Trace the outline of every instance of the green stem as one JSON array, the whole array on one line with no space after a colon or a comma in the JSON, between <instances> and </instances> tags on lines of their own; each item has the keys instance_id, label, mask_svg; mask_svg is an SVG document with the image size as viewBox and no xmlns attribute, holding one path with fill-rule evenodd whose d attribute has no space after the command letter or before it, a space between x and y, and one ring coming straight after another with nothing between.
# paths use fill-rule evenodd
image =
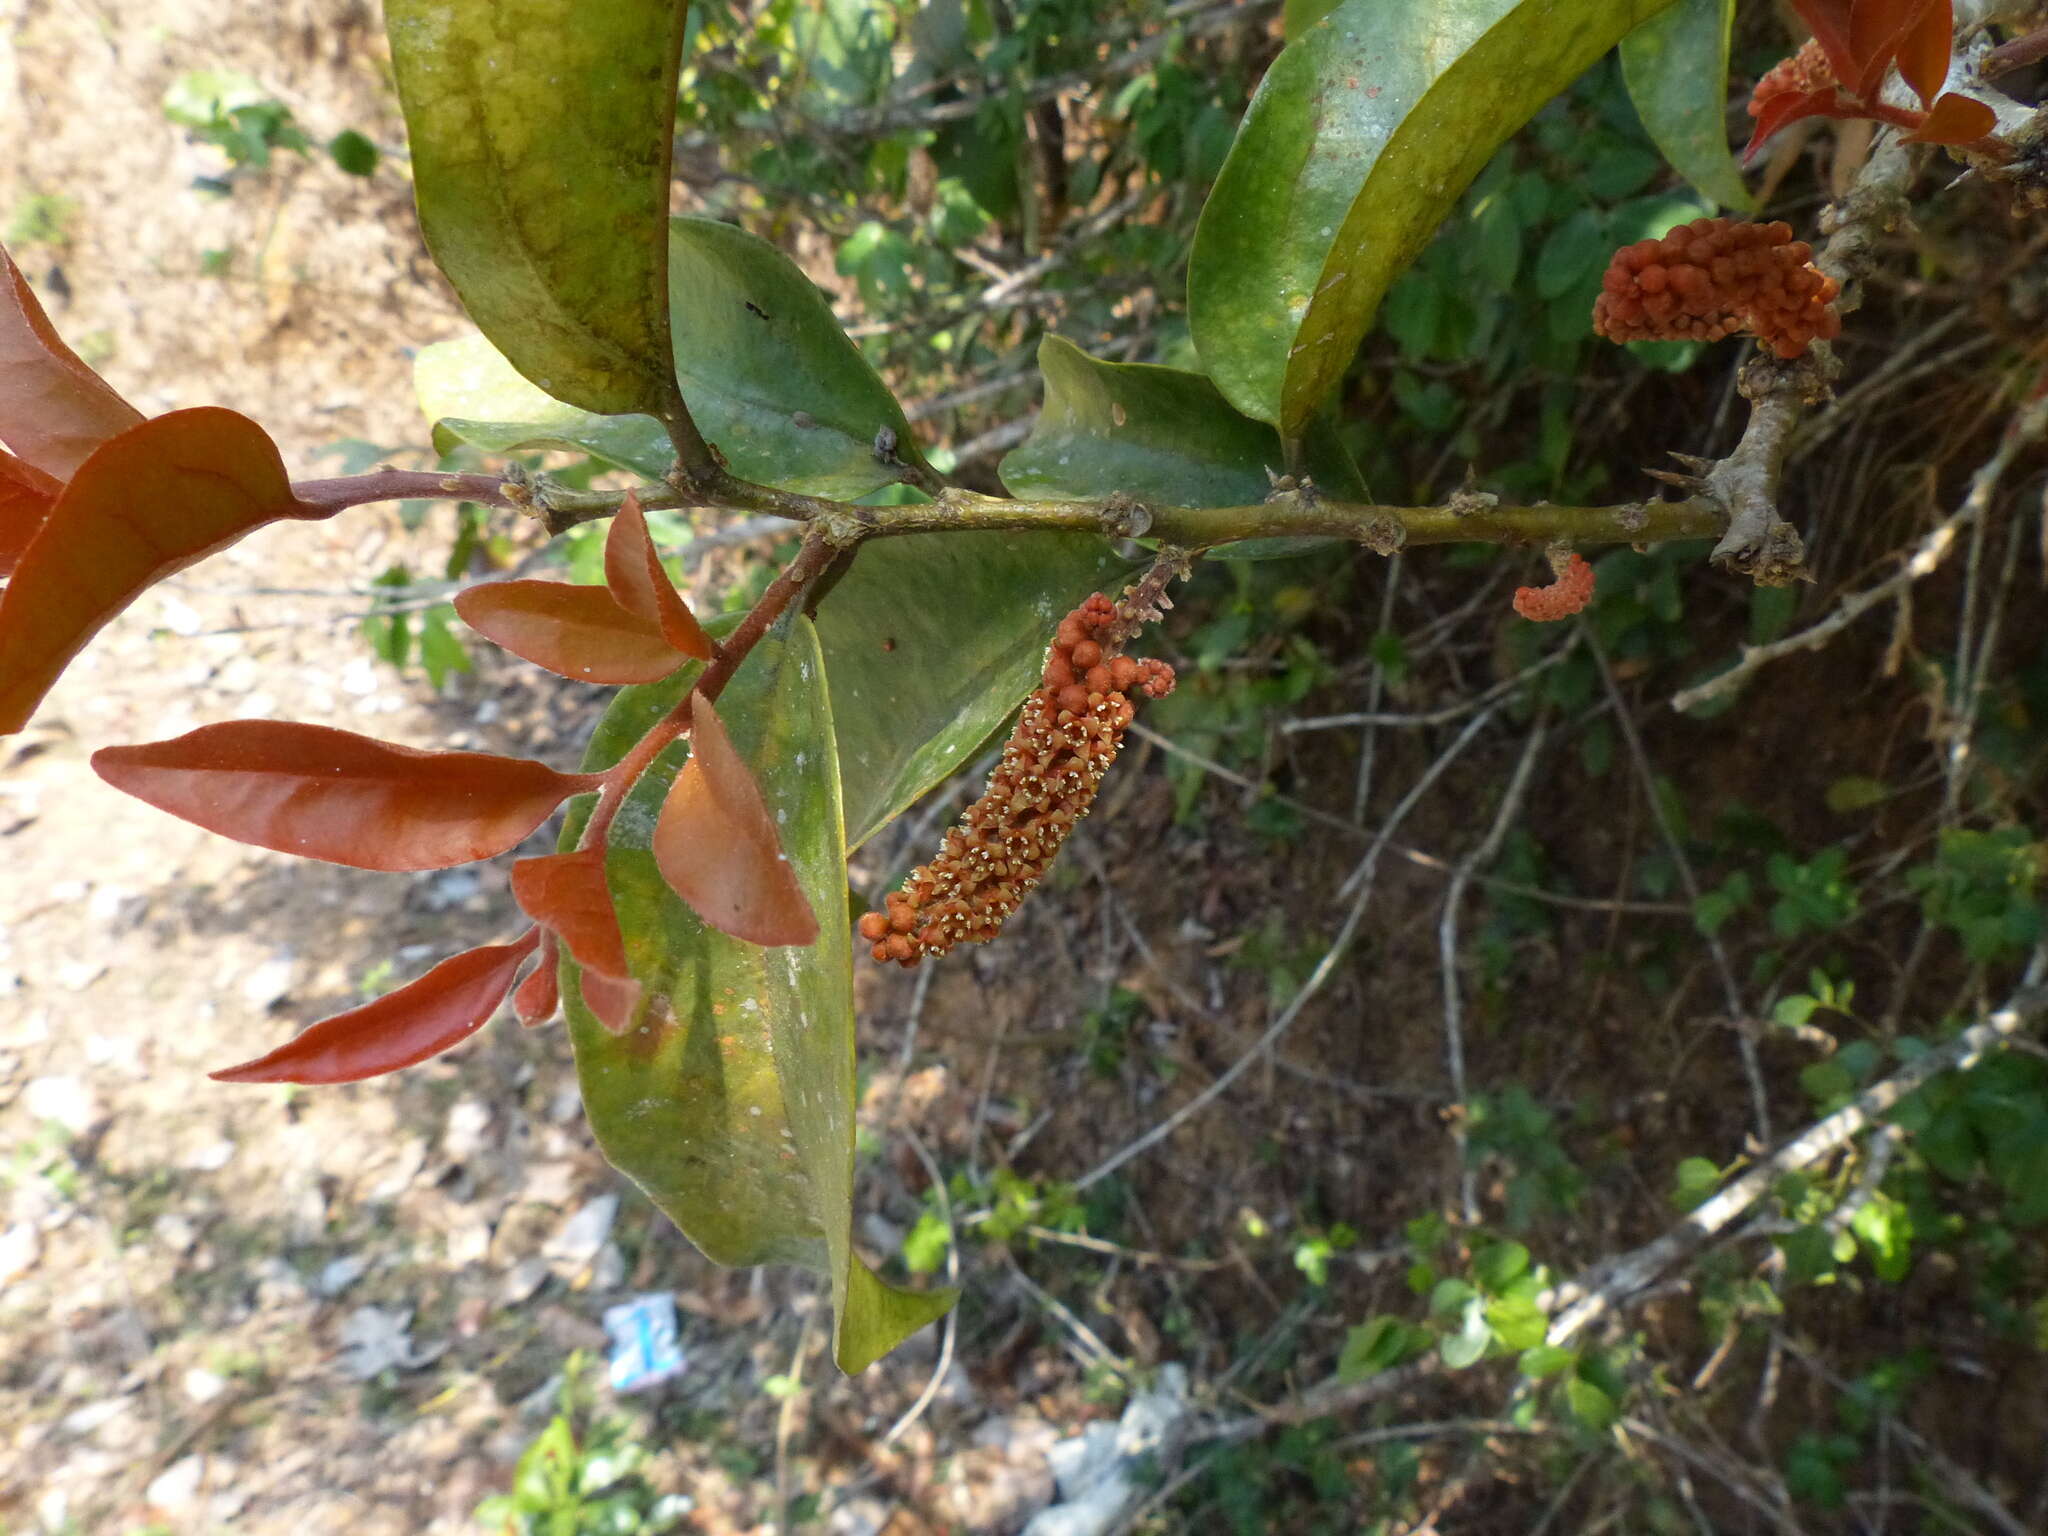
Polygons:
<instances>
[{"instance_id":1,"label":"green stem","mask_svg":"<svg viewBox=\"0 0 2048 1536\"><path fill-rule=\"evenodd\" d=\"M1676 501L1642 501L1590 507L1510 504L1482 495L1459 495L1443 506L1393 506L1332 500L1311 492L1286 492L1268 501L1224 507L1146 506L1121 496L1086 500L1019 501L948 487L925 505L871 506L811 496L748 482L716 468L689 487L673 484L643 490L639 499L646 510L704 507L761 513L810 524L842 547L869 537L980 530L1087 532L1109 538L1150 536L1190 554L1242 539L1302 536L1336 537L1388 552L1405 546L1468 542L1523 544L1650 543L1721 536L1728 524L1720 500L1704 495ZM332 511L364 502L402 497L450 497L539 512L551 534L616 514L624 492L572 492L486 476L387 471L371 475L297 484L299 500Z\"/></svg>"}]
</instances>

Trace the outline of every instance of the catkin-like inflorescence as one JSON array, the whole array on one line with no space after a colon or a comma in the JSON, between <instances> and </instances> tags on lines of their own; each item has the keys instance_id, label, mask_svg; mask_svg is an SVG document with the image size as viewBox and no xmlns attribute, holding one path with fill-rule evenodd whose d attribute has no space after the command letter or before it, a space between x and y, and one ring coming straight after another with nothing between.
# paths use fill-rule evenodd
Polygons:
<instances>
[{"instance_id":1,"label":"catkin-like inflorescence","mask_svg":"<svg viewBox=\"0 0 2048 1536\"><path fill-rule=\"evenodd\" d=\"M1833 339L1841 325L1833 303L1839 284L1812 266L1810 245L1793 239L1790 226L1782 222L1760 224L1701 218L1676 228L1660 240L1642 240L1615 252L1593 312L1594 330L1612 340L1693 339L1712 342L1745 329L1782 359L1799 356L1815 338Z\"/></svg>"},{"instance_id":2,"label":"catkin-like inflorescence","mask_svg":"<svg viewBox=\"0 0 2048 1536\"><path fill-rule=\"evenodd\" d=\"M1758 80L1747 107L1748 115L1759 118L1769 102L1777 97L1790 94L1803 95L1828 89L1839 84L1819 40L1810 38L1792 55L1782 60Z\"/></svg>"},{"instance_id":3,"label":"catkin-like inflorescence","mask_svg":"<svg viewBox=\"0 0 2048 1536\"><path fill-rule=\"evenodd\" d=\"M1028 697L986 790L948 833L939 853L885 898L884 910L863 915L858 929L875 959L913 966L924 957L942 955L960 942L989 942L1028 892L1041 881L1062 843L1089 807L1135 713L1136 696L1161 697L1174 687L1174 672L1165 662L1121 655L1122 637L1158 614L1147 604L1142 614L1096 593L1060 623L1045 664L1041 686Z\"/></svg>"},{"instance_id":4,"label":"catkin-like inflorescence","mask_svg":"<svg viewBox=\"0 0 2048 1536\"><path fill-rule=\"evenodd\" d=\"M1554 581L1546 587L1518 587L1513 598L1514 611L1526 619L1539 622L1559 621L1583 611L1591 601L1595 587L1595 569L1576 551L1552 555Z\"/></svg>"}]
</instances>

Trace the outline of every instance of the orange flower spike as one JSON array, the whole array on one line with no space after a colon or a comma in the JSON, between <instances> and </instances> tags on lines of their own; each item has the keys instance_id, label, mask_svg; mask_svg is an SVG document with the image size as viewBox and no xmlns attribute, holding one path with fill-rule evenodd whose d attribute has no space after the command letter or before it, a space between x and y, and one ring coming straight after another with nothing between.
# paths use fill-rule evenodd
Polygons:
<instances>
[{"instance_id":1,"label":"orange flower spike","mask_svg":"<svg viewBox=\"0 0 2048 1536\"><path fill-rule=\"evenodd\" d=\"M1814 338L1833 339L1841 324L1833 303L1840 286L1812 265L1810 245L1793 239L1790 226L1782 222L1762 224L1702 218L1677 227L1660 240L1642 240L1615 252L1593 311L1594 331L1617 342L1658 339L1715 341L1744 330L1783 359L1801 355Z\"/></svg>"},{"instance_id":2,"label":"orange flower spike","mask_svg":"<svg viewBox=\"0 0 2048 1536\"><path fill-rule=\"evenodd\" d=\"M1072 829L1086 813L1135 713L1134 695L1157 698L1172 690L1175 674L1164 662L1121 655L1125 636L1158 615L1153 604L1120 605L1097 593L1061 621L1047 656L1040 687L1027 698L988 787L945 838L939 854L886 897L884 909L862 915L856 929L875 960L909 966L963 942L987 942L1044 875Z\"/></svg>"}]
</instances>

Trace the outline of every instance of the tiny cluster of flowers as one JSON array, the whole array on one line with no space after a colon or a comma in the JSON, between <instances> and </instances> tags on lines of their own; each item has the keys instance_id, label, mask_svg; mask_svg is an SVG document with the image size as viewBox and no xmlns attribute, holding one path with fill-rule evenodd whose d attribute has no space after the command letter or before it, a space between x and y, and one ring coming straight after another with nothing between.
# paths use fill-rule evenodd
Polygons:
<instances>
[{"instance_id":1,"label":"tiny cluster of flowers","mask_svg":"<svg viewBox=\"0 0 2048 1536\"><path fill-rule=\"evenodd\" d=\"M1160 698L1174 687L1174 670L1164 662L1120 655L1123 638L1158 613L1119 605L1098 592L1062 620L1045 663L1041 686L1029 696L985 791L948 833L939 854L885 899L885 910L864 914L857 927L875 959L913 967L922 957L943 955L956 944L988 942L1045 873L1077 821L1086 814L1135 714L1135 695Z\"/></svg>"},{"instance_id":2,"label":"tiny cluster of flowers","mask_svg":"<svg viewBox=\"0 0 2048 1536\"><path fill-rule=\"evenodd\" d=\"M1594 594L1595 571L1582 555L1575 552L1552 552L1550 557L1555 579L1545 587L1518 587L1513 598L1513 610L1525 619L1538 622L1558 621L1576 615L1588 606Z\"/></svg>"},{"instance_id":3,"label":"tiny cluster of flowers","mask_svg":"<svg viewBox=\"0 0 2048 1536\"><path fill-rule=\"evenodd\" d=\"M1781 60L1762 76L1754 88L1746 109L1751 118L1760 118L1772 101L1782 97L1829 90L1838 84L1823 47L1817 38L1809 38L1795 53Z\"/></svg>"},{"instance_id":4,"label":"tiny cluster of flowers","mask_svg":"<svg viewBox=\"0 0 2048 1536\"><path fill-rule=\"evenodd\" d=\"M1594 330L1612 340L1689 339L1715 341L1745 329L1782 359L1800 356L1814 338L1831 339L1840 333L1840 317L1832 304L1840 286L1811 265L1811 246L1792 239L1792 228L1783 221L1761 224L1702 218L1676 228L1660 240L1643 240L1618 250L1609 265L1593 314Z\"/></svg>"}]
</instances>

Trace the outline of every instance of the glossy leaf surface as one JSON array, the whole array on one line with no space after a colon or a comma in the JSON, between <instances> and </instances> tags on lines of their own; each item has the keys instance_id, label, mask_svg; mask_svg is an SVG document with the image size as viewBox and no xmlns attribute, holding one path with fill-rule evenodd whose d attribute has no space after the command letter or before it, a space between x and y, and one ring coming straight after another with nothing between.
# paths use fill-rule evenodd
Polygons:
<instances>
[{"instance_id":1,"label":"glossy leaf surface","mask_svg":"<svg viewBox=\"0 0 2048 1536\"><path fill-rule=\"evenodd\" d=\"M573 966L564 992L587 1114L604 1152L711 1258L725 1264L799 1262L830 1277L837 1322L834 1353L843 1370L857 1371L947 1309L953 1294L900 1292L875 1280L852 1249L850 1230L855 1088L850 938L832 720L817 637L801 617L760 643L722 696L733 747L777 810L779 835L801 890L824 922L809 948L762 948L709 929L666 885L651 850L655 829L687 742L667 752L629 796L612 831L607 867L632 971L646 997L637 1024L614 1036L591 1014ZM687 677L621 692L593 739L587 767L608 767L680 696Z\"/></svg>"},{"instance_id":2,"label":"glossy leaf surface","mask_svg":"<svg viewBox=\"0 0 2048 1536\"><path fill-rule=\"evenodd\" d=\"M528 448L558 448L587 454L650 479L662 478L675 462L674 449L661 423L647 414L599 415L558 401L524 378L484 336L474 335L422 347L414 362L414 388L423 413L433 424L434 448L444 454L463 442L497 455Z\"/></svg>"},{"instance_id":3,"label":"glossy leaf surface","mask_svg":"<svg viewBox=\"0 0 2048 1536\"><path fill-rule=\"evenodd\" d=\"M10 574L50 512L63 488L61 482L13 455L0 450L0 578Z\"/></svg>"},{"instance_id":4,"label":"glossy leaf surface","mask_svg":"<svg viewBox=\"0 0 2048 1536\"><path fill-rule=\"evenodd\" d=\"M163 742L102 748L91 758L95 771L112 786L194 824L254 846L364 869L403 871L441 868L494 856L519 844L569 795L596 787L585 776L562 774L537 761L466 752L428 752L307 723L247 720L215 723Z\"/></svg>"},{"instance_id":5,"label":"glossy leaf surface","mask_svg":"<svg viewBox=\"0 0 2048 1536\"><path fill-rule=\"evenodd\" d=\"M708 661L713 653L712 643L672 583L656 552L635 494L629 491L607 534L604 563L607 588L618 605L640 621L653 624L668 644L680 654Z\"/></svg>"},{"instance_id":6,"label":"glossy leaf surface","mask_svg":"<svg viewBox=\"0 0 2048 1536\"><path fill-rule=\"evenodd\" d=\"M698 694L692 705L690 754L668 792L651 841L656 862L668 884L714 930L751 943L767 946L809 945L818 937L818 921L801 890L777 832L777 818L787 819L787 806L771 810L746 763L738 756L712 703Z\"/></svg>"},{"instance_id":7,"label":"glossy leaf surface","mask_svg":"<svg viewBox=\"0 0 2048 1536\"><path fill-rule=\"evenodd\" d=\"M417 199L427 244L480 328L523 375L556 399L605 415L665 411L675 394L669 358L665 231L678 60L687 6L682 0L608 0L602 5L569 6L540 0L386 0L386 23L409 136Z\"/></svg>"},{"instance_id":8,"label":"glossy leaf surface","mask_svg":"<svg viewBox=\"0 0 2048 1536\"><path fill-rule=\"evenodd\" d=\"M1667 9L1622 38L1619 50L1625 83L1642 124L1664 157L1711 203L1747 212L1756 206L1729 146L1726 115L1729 46L1736 0L1677 0Z\"/></svg>"},{"instance_id":9,"label":"glossy leaf surface","mask_svg":"<svg viewBox=\"0 0 2048 1536\"><path fill-rule=\"evenodd\" d=\"M539 579L484 583L457 594L452 602L459 616L471 628L509 652L564 677L595 684L612 685L651 682L671 673L688 658L671 646L656 623L626 611L606 588Z\"/></svg>"},{"instance_id":10,"label":"glossy leaf surface","mask_svg":"<svg viewBox=\"0 0 2048 1536\"><path fill-rule=\"evenodd\" d=\"M0 249L0 441L30 465L59 480L68 478L100 444L140 423L144 418L63 343L17 265Z\"/></svg>"},{"instance_id":11,"label":"glossy leaf surface","mask_svg":"<svg viewBox=\"0 0 2048 1536\"><path fill-rule=\"evenodd\" d=\"M702 432L721 449L734 473L750 480L815 495L852 498L894 481L896 472L874 455L877 431L893 432L902 459L919 461L908 422L893 395L842 329L818 287L776 246L735 226L703 218L677 218L671 224L670 275L676 373Z\"/></svg>"},{"instance_id":12,"label":"glossy leaf surface","mask_svg":"<svg viewBox=\"0 0 2048 1536\"><path fill-rule=\"evenodd\" d=\"M1250 505L1267 499L1285 461L1278 433L1270 425L1238 414L1204 375L1155 365L1111 363L1097 360L1061 337L1049 336L1039 345L1038 360L1045 384L1043 405L1030 436L1001 463L1004 483L1024 499L1093 498L1120 492L1144 502L1188 506ZM1334 433L1318 424L1310 430L1305 467L1317 487L1338 498L1362 498L1366 489Z\"/></svg>"},{"instance_id":13,"label":"glossy leaf surface","mask_svg":"<svg viewBox=\"0 0 2048 1536\"><path fill-rule=\"evenodd\" d=\"M1190 321L1205 369L1237 410L1297 436L1343 375L1390 283L1409 265L1498 145L1634 27L1662 10L1671 0L1345 0L1282 51L1259 88L1198 224L1189 275Z\"/></svg>"},{"instance_id":14,"label":"glossy leaf surface","mask_svg":"<svg viewBox=\"0 0 2048 1536\"><path fill-rule=\"evenodd\" d=\"M208 1075L223 1082L329 1084L357 1081L414 1065L459 1044L487 1023L511 991L518 968L535 949L538 935L532 932L510 944L474 948L443 961L416 980L364 1006L316 1023L267 1055Z\"/></svg>"},{"instance_id":15,"label":"glossy leaf surface","mask_svg":"<svg viewBox=\"0 0 2048 1536\"><path fill-rule=\"evenodd\" d=\"M258 425L233 411L206 406L149 419L98 447L77 470L20 558L0 606L0 734L20 730L63 669L93 635L149 585L232 543L255 528L280 518L328 516L295 502L277 448Z\"/></svg>"}]
</instances>

